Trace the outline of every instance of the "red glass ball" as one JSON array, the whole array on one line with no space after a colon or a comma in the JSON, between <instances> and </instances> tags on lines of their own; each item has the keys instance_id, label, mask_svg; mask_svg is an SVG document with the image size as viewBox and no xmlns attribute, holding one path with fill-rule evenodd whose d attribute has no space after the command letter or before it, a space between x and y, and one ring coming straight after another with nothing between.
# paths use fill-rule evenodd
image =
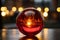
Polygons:
<instances>
[{"instance_id":1,"label":"red glass ball","mask_svg":"<svg viewBox=\"0 0 60 40\"><path fill-rule=\"evenodd\" d=\"M43 26L43 20L40 12L35 9L31 8L28 8L26 9L22 12L18 14L20 15L18 15L16 20L16 24L20 32L21 32L26 35L36 35L37 34L42 30Z\"/></svg>"}]
</instances>

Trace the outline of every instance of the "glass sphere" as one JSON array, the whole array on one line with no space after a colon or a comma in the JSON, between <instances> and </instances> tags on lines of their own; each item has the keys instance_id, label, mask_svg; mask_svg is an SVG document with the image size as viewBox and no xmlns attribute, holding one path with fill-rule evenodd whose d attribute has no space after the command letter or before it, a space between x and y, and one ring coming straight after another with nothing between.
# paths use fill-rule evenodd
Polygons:
<instances>
[{"instance_id":1,"label":"glass sphere","mask_svg":"<svg viewBox=\"0 0 60 40\"><path fill-rule=\"evenodd\" d=\"M26 35L31 35L29 36L34 35L38 34L42 29L43 27L43 20L40 12L35 9L32 8L28 8L26 9L22 12L18 14L20 15L18 15L16 20L16 24L20 32L21 32Z\"/></svg>"}]
</instances>

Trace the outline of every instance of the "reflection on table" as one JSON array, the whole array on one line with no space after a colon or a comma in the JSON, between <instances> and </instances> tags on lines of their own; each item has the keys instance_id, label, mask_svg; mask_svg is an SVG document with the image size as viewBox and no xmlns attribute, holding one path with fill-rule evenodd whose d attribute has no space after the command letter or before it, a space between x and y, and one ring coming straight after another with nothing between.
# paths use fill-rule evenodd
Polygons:
<instances>
[{"instance_id":1,"label":"reflection on table","mask_svg":"<svg viewBox=\"0 0 60 40\"><path fill-rule=\"evenodd\" d=\"M44 28L41 32L36 35L31 37L24 35L20 32L19 31L18 29L2 29L2 40L59 40L60 39L59 36L60 32L59 31L60 29L54 29L48 28ZM58 35L58 36L57 37L57 35Z\"/></svg>"}]
</instances>

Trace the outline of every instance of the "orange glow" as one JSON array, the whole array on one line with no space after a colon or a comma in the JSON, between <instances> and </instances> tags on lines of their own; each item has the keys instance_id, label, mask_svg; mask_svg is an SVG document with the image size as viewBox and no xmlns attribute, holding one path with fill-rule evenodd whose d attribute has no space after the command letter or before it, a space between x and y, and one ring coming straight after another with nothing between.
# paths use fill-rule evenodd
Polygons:
<instances>
[{"instance_id":1,"label":"orange glow","mask_svg":"<svg viewBox=\"0 0 60 40\"><path fill-rule=\"evenodd\" d=\"M27 22L27 25L30 26L31 24L31 22Z\"/></svg>"},{"instance_id":2,"label":"orange glow","mask_svg":"<svg viewBox=\"0 0 60 40\"><path fill-rule=\"evenodd\" d=\"M29 40L34 40L32 39L26 39Z\"/></svg>"},{"instance_id":3,"label":"orange glow","mask_svg":"<svg viewBox=\"0 0 60 40\"><path fill-rule=\"evenodd\" d=\"M28 19L26 24L29 28L30 27L32 23L31 19Z\"/></svg>"},{"instance_id":4,"label":"orange glow","mask_svg":"<svg viewBox=\"0 0 60 40\"><path fill-rule=\"evenodd\" d=\"M6 10L6 15L9 15L9 10Z\"/></svg>"}]
</instances>

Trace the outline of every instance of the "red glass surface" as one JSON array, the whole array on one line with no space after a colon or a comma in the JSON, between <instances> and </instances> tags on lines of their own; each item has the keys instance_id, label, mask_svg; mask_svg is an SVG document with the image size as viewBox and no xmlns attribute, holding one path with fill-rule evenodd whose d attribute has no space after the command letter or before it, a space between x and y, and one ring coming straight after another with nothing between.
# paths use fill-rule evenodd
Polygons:
<instances>
[{"instance_id":1,"label":"red glass surface","mask_svg":"<svg viewBox=\"0 0 60 40\"><path fill-rule=\"evenodd\" d=\"M40 12L35 9L30 9L32 8L28 9L25 10L17 16L16 23L19 30L21 32L26 35L36 35L37 34L42 30L43 26L43 20L41 15Z\"/></svg>"}]
</instances>

